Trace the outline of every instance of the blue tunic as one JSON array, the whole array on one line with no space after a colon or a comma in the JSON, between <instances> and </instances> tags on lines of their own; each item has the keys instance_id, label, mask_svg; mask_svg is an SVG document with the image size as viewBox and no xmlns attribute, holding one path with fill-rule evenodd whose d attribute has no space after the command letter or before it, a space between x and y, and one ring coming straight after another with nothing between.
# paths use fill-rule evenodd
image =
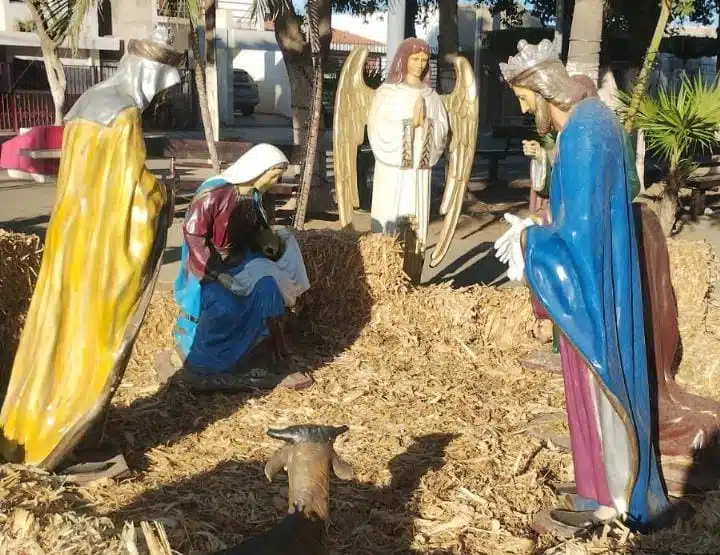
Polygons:
<instances>
[{"instance_id":1,"label":"blue tunic","mask_svg":"<svg viewBox=\"0 0 720 555\"><path fill-rule=\"evenodd\" d=\"M268 335L267 319L282 316L285 312L284 300L273 277L263 277L255 285L250 295L241 297L231 292L218 282L201 282L188 269L188 245L183 239L181 265L175 284L175 299L181 311L176 323L174 334L177 347L185 357L189 366L207 373L227 372L232 370L254 346ZM201 185L196 194L229 185L221 178L211 178ZM232 276L241 272L249 261L264 255L247 251L241 263L226 272ZM257 209L263 212L256 198Z\"/></svg>"},{"instance_id":2,"label":"blue tunic","mask_svg":"<svg viewBox=\"0 0 720 555\"><path fill-rule=\"evenodd\" d=\"M611 466L615 453L608 446L614 436L618 438L617 446L627 447L630 454L630 476L620 476L626 480L628 496L627 513L630 520L639 525L647 524L668 506L653 447L651 428L651 410L638 247L631 201L627 193L634 174L623 151L626 143L619 120L599 99L587 99L576 106L562 132L551 183L550 206L553 222L547 226L533 226L527 229L525 259L527 280L534 295L585 361L601 385L602 392L622 423L619 429L603 429L608 421L600 419L607 475L619 472Z\"/></svg>"}]
</instances>

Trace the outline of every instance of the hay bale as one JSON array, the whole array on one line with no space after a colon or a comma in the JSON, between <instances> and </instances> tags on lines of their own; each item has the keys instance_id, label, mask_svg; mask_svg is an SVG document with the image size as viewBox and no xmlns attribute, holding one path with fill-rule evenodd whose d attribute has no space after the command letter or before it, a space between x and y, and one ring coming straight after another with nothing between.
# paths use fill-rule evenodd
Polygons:
<instances>
[{"instance_id":1,"label":"hay bale","mask_svg":"<svg viewBox=\"0 0 720 555\"><path fill-rule=\"evenodd\" d=\"M718 318L720 311L717 306L717 301L711 300L711 291L719 273L719 265L712 247L705 241L690 241L674 239L668 242L673 284L677 299L679 326L683 351L683 357L677 373L677 381L692 393L720 400L720 327Z\"/></svg>"},{"instance_id":2,"label":"hay bale","mask_svg":"<svg viewBox=\"0 0 720 555\"><path fill-rule=\"evenodd\" d=\"M705 241L691 241L674 239L667 242L671 269L671 277L677 300L679 324L681 336L684 340L694 334L700 329L705 327L708 307L708 300L716 261L711 245Z\"/></svg>"},{"instance_id":3,"label":"hay bale","mask_svg":"<svg viewBox=\"0 0 720 555\"><path fill-rule=\"evenodd\" d=\"M157 523L153 526L146 522L138 523L143 535L137 534L133 523L126 523L122 529L116 528L113 522L105 517L87 514L82 508L90 502L88 490L65 486L62 480L39 470L13 465L0 466L0 554L52 555L60 553L137 555L141 553L152 555L170 555L170 550L162 550L162 540L165 536L162 525Z\"/></svg>"},{"instance_id":4,"label":"hay bale","mask_svg":"<svg viewBox=\"0 0 720 555\"><path fill-rule=\"evenodd\" d=\"M41 248L39 236L10 232L0 229L0 398L5 393L13 361L29 304L36 281L41 260Z\"/></svg>"}]
</instances>

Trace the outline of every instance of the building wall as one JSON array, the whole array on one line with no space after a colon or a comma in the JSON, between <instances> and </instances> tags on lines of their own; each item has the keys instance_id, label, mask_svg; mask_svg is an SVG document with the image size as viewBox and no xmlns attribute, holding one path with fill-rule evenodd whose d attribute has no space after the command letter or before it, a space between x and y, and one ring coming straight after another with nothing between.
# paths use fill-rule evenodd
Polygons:
<instances>
[{"instance_id":1,"label":"building wall","mask_svg":"<svg viewBox=\"0 0 720 555\"><path fill-rule=\"evenodd\" d=\"M24 22L32 19L29 9L23 1L0 0L0 31L16 31L18 22ZM96 9L90 9L84 23L84 28L82 32L87 36L98 37L98 18Z\"/></svg>"},{"instance_id":2,"label":"building wall","mask_svg":"<svg viewBox=\"0 0 720 555\"><path fill-rule=\"evenodd\" d=\"M134 38L149 38L152 33L154 22L157 18L155 7L155 0L110 0L111 7L112 29L112 35L124 41Z\"/></svg>"},{"instance_id":3,"label":"building wall","mask_svg":"<svg viewBox=\"0 0 720 555\"><path fill-rule=\"evenodd\" d=\"M261 17L256 20L251 17L253 2L252 0L218 0L217 5L217 10L225 10L230 11L234 28L248 30L255 30L264 31L264 22Z\"/></svg>"},{"instance_id":4,"label":"building wall","mask_svg":"<svg viewBox=\"0 0 720 555\"><path fill-rule=\"evenodd\" d=\"M16 25L18 21L25 21L31 18L30 13L24 2L10 2L10 0L3 0L2 5L4 13L4 25L0 30L9 31L16 31Z\"/></svg>"},{"instance_id":5,"label":"building wall","mask_svg":"<svg viewBox=\"0 0 720 555\"><path fill-rule=\"evenodd\" d=\"M274 113L291 117L290 85L282 55L273 32L263 32L234 30L232 44L232 69L243 69L250 75L257 85L261 103L256 107L256 111L262 113Z\"/></svg>"}]
</instances>

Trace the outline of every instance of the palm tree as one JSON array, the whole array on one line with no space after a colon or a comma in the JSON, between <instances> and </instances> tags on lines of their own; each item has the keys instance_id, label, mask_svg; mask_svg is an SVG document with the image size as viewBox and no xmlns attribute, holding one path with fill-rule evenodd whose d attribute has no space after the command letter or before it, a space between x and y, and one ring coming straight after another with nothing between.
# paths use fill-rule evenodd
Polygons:
<instances>
[{"instance_id":1,"label":"palm tree","mask_svg":"<svg viewBox=\"0 0 720 555\"><path fill-rule=\"evenodd\" d=\"M195 81L203 126L209 154L215 172L219 172L220 167L215 140L215 132L209 104L207 81L207 75L215 70L214 39L215 15L216 4L214 0L159 0L159 8L161 12L174 17L187 19L189 23L189 43L193 53ZM200 47L200 40L199 35L202 29L205 34L205 42L204 57ZM217 95L216 87L212 91Z\"/></svg>"},{"instance_id":2,"label":"palm tree","mask_svg":"<svg viewBox=\"0 0 720 555\"><path fill-rule=\"evenodd\" d=\"M572 20L567 61L566 65L570 73L583 73L592 79L594 83L598 84L603 22L603 0L576 0Z\"/></svg>"},{"instance_id":3,"label":"palm tree","mask_svg":"<svg viewBox=\"0 0 720 555\"><path fill-rule=\"evenodd\" d=\"M275 36L282 52L290 84L292 104L293 134L294 145L305 144L305 154L294 224L297 229L303 228L306 212L311 204L318 211L330 208L329 195L319 195L318 192L328 193L328 189L319 187L324 182L321 173L325 162L324 149L318 149L322 125L322 94L323 78L322 61L331 41L331 0L309 0L306 7L307 21L307 41L303 35L300 23L303 19L298 17L290 0L253 0L253 14L271 18L275 23Z\"/></svg>"},{"instance_id":4,"label":"palm tree","mask_svg":"<svg viewBox=\"0 0 720 555\"><path fill-rule=\"evenodd\" d=\"M655 97L643 96L637 103L634 94L618 93L620 103L619 114L622 120L634 117L634 127L643 131L648 149L669 164L665 188L660 202L659 215L664 231L669 237L676 221L679 192L696 166L694 161L697 155L709 150L717 143L717 133L720 128L720 85L717 81L707 84L699 74L693 80L684 75L679 87L660 89Z\"/></svg>"},{"instance_id":5,"label":"palm tree","mask_svg":"<svg viewBox=\"0 0 720 555\"><path fill-rule=\"evenodd\" d=\"M87 14L96 4L96 0L26 0L26 4L31 14L35 29L40 39L44 64L55 108L55 125L62 125L64 114L66 83L66 78L63 66L58 51L61 45L69 38L74 52L77 48L77 41Z\"/></svg>"},{"instance_id":6,"label":"palm tree","mask_svg":"<svg viewBox=\"0 0 720 555\"><path fill-rule=\"evenodd\" d=\"M438 23L438 44L439 48L438 59L438 74L437 85L438 93L447 93L451 92L454 86L455 75L454 71L453 60L458 53L458 2L454 0L446 0L442 2L438 2L438 12L439 16Z\"/></svg>"},{"instance_id":7,"label":"palm tree","mask_svg":"<svg viewBox=\"0 0 720 555\"><path fill-rule=\"evenodd\" d=\"M294 227L299 230L303 230L308 201L317 155L317 151L320 134L320 122L322 111L323 78L322 57L319 29L320 9L317 0L308 0L307 6L308 24L308 36L310 44L313 68L312 102L310 123L299 194L294 221Z\"/></svg>"}]
</instances>

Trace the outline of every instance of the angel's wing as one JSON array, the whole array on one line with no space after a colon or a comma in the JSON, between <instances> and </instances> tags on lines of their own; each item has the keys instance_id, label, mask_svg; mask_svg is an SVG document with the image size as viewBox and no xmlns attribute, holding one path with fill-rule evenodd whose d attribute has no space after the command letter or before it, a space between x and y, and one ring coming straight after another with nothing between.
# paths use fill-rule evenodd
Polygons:
<instances>
[{"instance_id":1,"label":"angel's wing","mask_svg":"<svg viewBox=\"0 0 720 555\"><path fill-rule=\"evenodd\" d=\"M357 179L357 150L362 143L373 97L375 91L366 85L364 79L364 69L368 51L367 47L359 46L353 49L345 61L339 79L336 93L333 132L333 159L336 194L341 226L352 225L353 209L359 207L359 199Z\"/></svg>"},{"instance_id":2,"label":"angel's wing","mask_svg":"<svg viewBox=\"0 0 720 555\"><path fill-rule=\"evenodd\" d=\"M466 58L457 55L454 62L456 73L456 85L450 94L442 95L449 117L451 135L446 154L446 185L439 213L446 215L440 236L431 256L430 267L436 267L445 256L452 241L460 214L464 197L470 177L475 153L479 115L479 102L474 70Z\"/></svg>"}]
</instances>

